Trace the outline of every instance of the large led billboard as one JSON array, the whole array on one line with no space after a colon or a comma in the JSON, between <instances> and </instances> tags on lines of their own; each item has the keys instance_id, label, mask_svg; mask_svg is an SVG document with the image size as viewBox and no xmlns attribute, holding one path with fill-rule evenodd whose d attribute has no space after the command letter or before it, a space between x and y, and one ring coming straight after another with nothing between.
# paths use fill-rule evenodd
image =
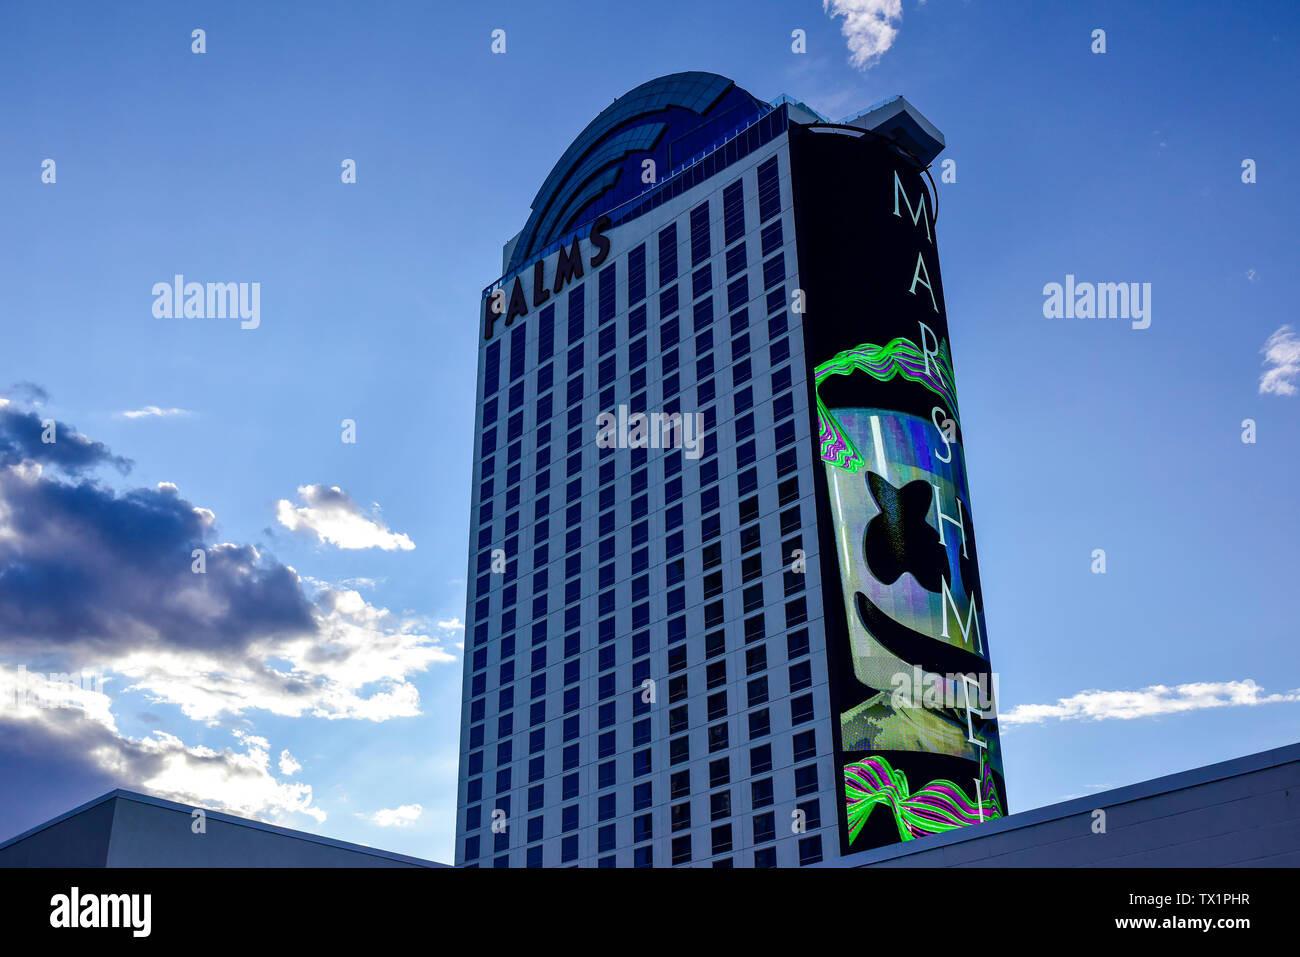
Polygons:
<instances>
[{"instance_id":1,"label":"large led billboard","mask_svg":"<svg viewBox=\"0 0 1300 957\"><path fill-rule=\"evenodd\" d=\"M992 675L965 462L964 444L935 238L935 199L915 158L883 137L849 130L798 128L791 130L791 171L814 441L819 540L838 783L842 854L923 837L1006 814L1005 789L996 716L996 683Z\"/></svg>"}]
</instances>

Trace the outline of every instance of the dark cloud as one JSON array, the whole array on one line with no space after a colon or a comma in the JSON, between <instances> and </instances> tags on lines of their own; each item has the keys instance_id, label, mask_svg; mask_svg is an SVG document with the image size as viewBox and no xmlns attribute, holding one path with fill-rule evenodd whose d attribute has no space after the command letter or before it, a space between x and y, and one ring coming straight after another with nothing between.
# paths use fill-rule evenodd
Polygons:
<instances>
[{"instance_id":1,"label":"dark cloud","mask_svg":"<svg viewBox=\"0 0 1300 957\"><path fill-rule=\"evenodd\" d=\"M360 511L350 496L339 488L322 485L309 486L310 493L305 498L311 506L322 509L334 507L353 512Z\"/></svg>"},{"instance_id":2,"label":"dark cloud","mask_svg":"<svg viewBox=\"0 0 1300 957\"><path fill-rule=\"evenodd\" d=\"M71 474L79 474L102 464L111 465L124 474L132 467L130 460L113 454L104 443L91 440L77 432L73 426L55 421L52 434L54 441L42 441L47 431L40 416L33 412L25 412L7 405L0 408L0 467L31 461L60 468Z\"/></svg>"},{"instance_id":3,"label":"dark cloud","mask_svg":"<svg viewBox=\"0 0 1300 957\"><path fill-rule=\"evenodd\" d=\"M107 748L110 754L118 751L116 735L70 709L65 709L66 729L47 725L34 726L29 722L5 720L0 713L0 841L4 841L61 813L72 809L117 787L138 786L140 778L125 778L87 760L88 748Z\"/></svg>"},{"instance_id":4,"label":"dark cloud","mask_svg":"<svg viewBox=\"0 0 1300 957\"><path fill-rule=\"evenodd\" d=\"M118 493L91 480L64 481L30 469L4 468L22 461L48 461L52 452L65 471L75 472L99 463L122 463L102 443L64 439L50 445L40 444L37 417L0 408L0 651L101 652L110 654L147 648L202 649L212 653L239 652L258 639L316 631L315 619L295 572L246 545L211 545L211 518L168 486ZM206 570L202 575L192 571L195 549L204 550Z\"/></svg>"},{"instance_id":5,"label":"dark cloud","mask_svg":"<svg viewBox=\"0 0 1300 957\"><path fill-rule=\"evenodd\" d=\"M45 389L37 384L26 380L15 383L1 394L7 397L13 398L30 405L41 405L48 401L49 395Z\"/></svg>"}]
</instances>

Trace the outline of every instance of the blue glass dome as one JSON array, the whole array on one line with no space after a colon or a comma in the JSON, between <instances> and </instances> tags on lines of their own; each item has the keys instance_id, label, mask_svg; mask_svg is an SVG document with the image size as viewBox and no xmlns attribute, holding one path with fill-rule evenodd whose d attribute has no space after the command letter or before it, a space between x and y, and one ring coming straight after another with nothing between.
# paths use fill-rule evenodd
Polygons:
<instances>
[{"instance_id":1,"label":"blue glass dome","mask_svg":"<svg viewBox=\"0 0 1300 957\"><path fill-rule=\"evenodd\" d=\"M771 108L721 75L704 72L683 72L654 79L621 96L595 118L569 146L544 181L532 203L530 215L513 248L506 274L521 267L547 246L580 225L629 200L667 176L670 171L723 136L749 124ZM655 181L644 182L645 160L654 160Z\"/></svg>"}]
</instances>

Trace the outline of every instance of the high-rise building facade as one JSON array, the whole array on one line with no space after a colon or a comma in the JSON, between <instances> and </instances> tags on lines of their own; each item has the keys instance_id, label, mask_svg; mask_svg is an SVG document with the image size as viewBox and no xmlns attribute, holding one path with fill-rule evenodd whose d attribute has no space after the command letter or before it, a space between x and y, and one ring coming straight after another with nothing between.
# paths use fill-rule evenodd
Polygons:
<instances>
[{"instance_id":1,"label":"high-rise building facade","mask_svg":"<svg viewBox=\"0 0 1300 957\"><path fill-rule=\"evenodd\" d=\"M577 137L542 184L523 230L504 247L503 277L483 291L469 559L456 863L465 866L797 866L836 861L863 848L920 837L1005 813L1005 797L963 450L925 168L943 146L942 136L901 97L840 125L793 101L763 102L717 74L683 73L652 80L616 100Z\"/></svg>"}]
</instances>

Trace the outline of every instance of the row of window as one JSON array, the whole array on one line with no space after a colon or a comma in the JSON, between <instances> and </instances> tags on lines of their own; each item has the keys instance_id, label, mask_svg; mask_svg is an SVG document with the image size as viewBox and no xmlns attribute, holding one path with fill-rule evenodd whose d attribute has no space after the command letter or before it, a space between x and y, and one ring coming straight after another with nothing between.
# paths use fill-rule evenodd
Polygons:
<instances>
[{"instance_id":1,"label":"row of window","mask_svg":"<svg viewBox=\"0 0 1300 957\"><path fill-rule=\"evenodd\" d=\"M534 782L546 777L546 758L545 747L546 701L535 701L530 707L530 753L535 755L528 760L528 782ZM578 713L571 713L561 721L563 741L570 742L562 751L562 769L566 772L578 768L580 761L578 740L581 735ZM640 777L653 772L650 726L647 721L642 732L633 731L633 747L643 746L630 754L633 777ZM509 791L512 785L513 740L499 742L497 754L500 763L496 765L496 795ZM810 693L789 698L790 722L792 728L814 720L814 696ZM748 740L753 742L771 734L771 718L769 708L763 707L747 714ZM729 721L723 720L707 727L708 752L713 753L730 748ZM619 753L615 730L600 732L596 737L596 760L612 758ZM690 761L690 734L669 740L669 766ZM669 704L687 697L688 673L672 677L669 682ZM484 752L480 746L478 750L470 750L467 760L468 773L472 778L484 772ZM639 688L632 696L634 717L644 716L650 709L646 694ZM610 701L599 707L608 709L608 722L614 724L615 703ZM510 715L505 734L514 735L513 719ZM482 741L482 733L471 730L471 740ZM512 689L502 689L512 699Z\"/></svg>"},{"instance_id":2,"label":"row of window","mask_svg":"<svg viewBox=\"0 0 1300 957\"><path fill-rule=\"evenodd\" d=\"M798 841L798 864L804 866L820 862L823 858L821 835L812 835ZM710 845L713 855L729 853L733 850L731 824L725 824L712 829ZM692 839L691 834L673 838L671 845L671 859L673 865L690 863L692 859ZM775 868L777 864L776 847L760 847L753 851L753 867L758 868ZM571 864L578 859L578 835L568 835L561 840L561 862ZM653 844L633 848L633 866L637 868L650 868L654 866ZM477 867L480 850L479 837L466 838L466 867ZM543 845L537 845L526 849L526 866L532 868L543 867ZM617 867L617 857L611 854L598 858L598 867ZM728 857L714 860L712 866L716 868L734 868L734 860ZM493 867L509 868L509 855L494 857ZM607 848L602 841L601 852L615 850L611 837Z\"/></svg>"},{"instance_id":3,"label":"row of window","mask_svg":"<svg viewBox=\"0 0 1300 957\"><path fill-rule=\"evenodd\" d=\"M483 403L483 435L487 441L480 446L494 454L499 444L498 424L503 398L508 402L504 438L507 443L517 441L525 433L524 381L512 386L506 396L489 396ZM682 340L679 317L672 317L662 322L658 330L661 380L664 384L664 406L667 411L680 411L680 396L675 374L680 367L680 356L675 348ZM707 397L704 403L712 402L716 394L713 390L715 330L706 323L693 339L697 383L696 398ZM644 411L648 405L646 391L647 337L643 335L629 343L629 366L631 374L631 396L627 404L632 411ZM730 315L730 362L734 364L752 354L749 308L742 307ZM781 339L789 330L782 286L781 299L773 304L780 310L767 320L769 356L776 356L775 366L789 356L789 341ZM535 427L549 429L555 424L551 420L559 414L553 407L553 366L539 368L538 387L541 394L535 406ZM608 384L616 377L601 370L599 377L603 391L600 397L602 410L613 407L613 393ZM567 428L571 430L589 423L579 402L567 410ZM612 326L602 330L602 339Z\"/></svg>"},{"instance_id":4,"label":"row of window","mask_svg":"<svg viewBox=\"0 0 1300 957\"><path fill-rule=\"evenodd\" d=\"M669 314L670 306L661 305L661 320L656 331L659 376L665 407L679 397L682 362L679 347L686 338L692 342L695 366L696 398L701 405L714 400L712 377L717 366L714 354L716 338L711 296L695 304L690 332L683 332L681 316ZM525 430L524 409L525 381L515 382L504 396L493 394L484 397L480 453L485 457L495 454L501 438L499 422L504 399L507 417L503 440L508 443L518 440ZM745 363L753 350L747 291L741 286L747 279L743 274L729 287L729 361L733 367L733 377L747 382ZM646 332L645 307L637 307L630 320L626 370L630 376L631 407L645 408L650 343ZM772 262L778 264L768 281L777 284L768 295L767 337L771 362L774 367L789 356L789 342L782 338L789 331L783 264L779 255ZM582 402L586 394L583 374L585 343L581 341L569 349L567 373L568 429L585 423ZM600 330L597 341L601 353L596 378L603 410L613 406L610 388L618 376L615 325L611 323ZM549 426L557 411L554 407L555 364L549 361L537 367L536 390L539 397L535 406L537 427Z\"/></svg>"},{"instance_id":5,"label":"row of window","mask_svg":"<svg viewBox=\"0 0 1300 957\"><path fill-rule=\"evenodd\" d=\"M713 855L731 852L731 789L725 789L709 795L709 822L711 829ZM676 835L673 840L673 864L690 863L691 835L678 833L692 828L690 801L671 805L669 813L670 834ZM602 798L599 806L596 853L604 854L617 849L617 824L604 823L614 819L613 802L614 794ZM751 817L751 845L774 843L778 835L776 811L761 811ZM797 804L791 814L791 823L802 833L821 827L820 800L813 798ZM544 815L527 817L524 834L530 858L542 851L541 843L546 837ZM632 844L654 840L653 813L636 814L631 820ZM755 810L773 806L771 778L755 780L751 785L752 806ZM579 830L579 804L561 808L559 836L562 840ZM509 850L518 830L506 824L491 834L493 853L498 854ZM573 856L562 842L561 861L576 860L576 843L571 844ZM474 847L476 835L466 839L466 858Z\"/></svg>"},{"instance_id":6,"label":"row of window","mask_svg":"<svg viewBox=\"0 0 1300 957\"><path fill-rule=\"evenodd\" d=\"M499 555L494 548L482 548L477 556L475 598L484 596L497 581L503 584L506 592L502 607L514 605L516 591L510 587L518 576L518 541L514 538ZM713 458L702 461L698 468L699 491L698 499L702 541L710 541L720 535L720 488L718 484L719 460ZM581 476L568 481L563 498L552 503L547 474L538 474L535 481L532 501L535 526L545 522L548 531L553 510L580 504L585 500ZM747 525L760 517L756 467L749 467L737 475L737 512L741 526ZM605 462L600 469L596 499L600 523L613 533L616 520L613 511L617 503L614 462ZM631 497L624 518L634 522L648 518L651 508L647 466L638 467L630 476ZM664 525L666 532L684 526L683 479L676 475L662 484ZM534 593L544 592L546 570L551 561L549 536L537 538L532 557ZM791 402L776 402L787 418L777 422L774 432L776 449L783 450L793 445L797 438ZM798 478L793 476L780 483L777 490L778 506L796 508L799 497ZM632 575L644 572L649 567L649 549L643 546L632 551ZM614 576L612 564L615 546L602 544L601 588L605 578ZM565 559L565 578L577 575L581 569L580 555L570 552ZM782 535L798 528L797 511L782 512ZM737 435L748 435L753 426L751 417L741 416L735 420ZM519 508L519 487L510 490L504 500L508 508ZM480 519L491 520L493 504L489 501L480 507ZM673 474L674 466L665 463L665 474ZM670 565L668 585L676 584Z\"/></svg>"},{"instance_id":7,"label":"row of window","mask_svg":"<svg viewBox=\"0 0 1300 957\"><path fill-rule=\"evenodd\" d=\"M580 827L580 804L571 804L561 808L559 814L559 834L546 835L544 814L527 817L524 828L524 841L528 846L528 859L540 861L543 840L561 837L561 862L577 859L577 842L569 840ZM751 825L752 845L775 842L778 833L776 810L764 810L774 806L772 779L768 777L750 781ZM711 853L715 855L731 852L732 789L725 788L709 794L708 817L713 843ZM510 850L518 828L510 824L504 808L495 808L494 815L497 823L489 835L469 835L464 842L465 860L472 861L480 855L483 837L490 837L494 855ZM692 828L691 801L670 804L668 816L669 831L673 836L673 865L690 862L690 836L678 833ZM633 816L630 820L632 843L637 845L655 838L653 806L648 783L635 787ZM610 822L617 816L616 793L601 796L597 806L597 854L603 854L617 850L618 825ZM799 834L821 828L820 799L813 797L796 803L790 817L791 830ZM795 770L796 796L814 794L817 789L816 765L808 765ZM479 807L473 807L467 810L467 830L479 829ZM721 835L725 835L725 846L720 846Z\"/></svg>"},{"instance_id":8,"label":"row of window","mask_svg":"<svg viewBox=\"0 0 1300 957\"><path fill-rule=\"evenodd\" d=\"M773 777L754 777L750 782L751 808L756 810L774 805ZM815 794L818 789L817 765L813 763L794 768L795 797ZM760 775L773 771L772 744L764 743L750 749L750 775ZM793 734L793 760L797 762L816 757L817 749L814 729ZM597 821L604 823L618 816L618 791L608 791L597 800ZM674 801L691 796L690 768L670 775L670 799ZM710 794L711 821L731 816L730 789ZM730 758L710 762L710 788L724 787L730 783ZM632 789L634 813L653 807L651 781L637 783ZM484 823L484 805L472 804L465 808L464 825L467 831L478 830ZM528 790L528 812L542 811L549 806L545 799L545 784L537 784ZM572 801L582 794L576 773L562 779L560 802ZM690 824L690 804L673 804L671 830L676 831ZM577 829L579 821L579 804L570 804L563 808L561 832ZM606 790L615 786L614 761L599 765L598 789ZM510 802L510 795L501 795L490 808L493 821L507 819ZM535 825L540 836L543 815L530 818L530 835Z\"/></svg>"},{"instance_id":9,"label":"row of window","mask_svg":"<svg viewBox=\"0 0 1300 957\"><path fill-rule=\"evenodd\" d=\"M773 441L778 449L789 447L796 439L794 396L788 389L776 393L771 404ZM495 477L486 477L480 488L479 522L486 525L494 519L495 501L503 501L507 514L520 506L522 495L521 475L514 471L515 483L507 488L504 495L494 501ZM752 406L752 388L747 387L737 391L736 406L746 411L738 411L731 419L730 431L738 448L757 433L757 418ZM683 467L683 452L678 449L665 451L663 458L664 482L656 488L663 488L665 505L682 498L683 479L678 477ZM551 510L552 471L544 467L533 476L532 496L534 520L544 519ZM602 511L615 503L615 460L608 459L600 464L597 476ZM648 510L646 456L639 456L632 473L631 488L633 507ZM564 483L562 500L557 495L556 504L571 505L581 500L584 492L582 476L578 474ZM700 485L706 485L717 481L716 444L698 464ZM706 434L717 435L717 406L710 406L701 412ZM536 431L539 450L549 455L550 425L544 425ZM576 430L571 436L580 448L585 434ZM631 406L628 414L645 410L643 406ZM777 372L786 372L779 380L788 381L787 367Z\"/></svg>"},{"instance_id":10,"label":"row of window","mask_svg":"<svg viewBox=\"0 0 1300 957\"><path fill-rule=\"evenodd\" d=\"M509 417L503 427L499 422L499 397L490 397L484 401L484 425L478 441L485 479L494 473L496 455L503 439L506 444L509 465L522 460L522 440L527 429L523 404L523 381L511 387ZM681 341L679 321L674 317L661 324L659 333L666 350L659 353L659 380L662 385L664 412L681 412L680 352L671 345ZM702 410L716 398L714 339L710 315L701 327L698 323L694 334L696 410ZM752 346L748 329L748 310L743 308L731 316L732 334L728 367L733 390L741 388L753 379ZM568 380L567 444L570 454L592 439L590 425L594 417L584 412L584 378L581 371ZM552 389L554 384L553 365L547 364L537 371L536 429L543 430L535 443L539 448L550 442L556 414ZM780 311L768 319L768 366L776 368L791 357L783 286L775 290L780 296L774 304ZM646 379L647 345L644 335L629 345L631 369L629 409L644 412L648 406ZM615 408L616 355L601 363L599 374L599 408L605 412ZM549 453L536 459L538 468L549 467Z\"/></svg>"},{"instance_id":11,"label":"row of window","mask_svg":"<svg viewBox=\"0 0 1300 957\"><path fill-rule=\"evenodd\" d=\"M705 664L706 691L727 685L725 629L707 633L703 645L703 661L688 662L687 643L669 646L667 658L669 700L679 700L686 696L686 684L671 677L693 665ZM745 649L747 707L754 707L768 701L768 668L765 647L762 643ZM598 648L597 666L600 671L597 698L601 701L613 699L616 693L614 670L614 644ZM513 703L513 688L509 686L515 679L514 641L512 635L502 645L503 658L498 669L499 679L498 704ZM546 695L547 649L543 646L533 649L531 695L535 701ZM483 742L482 722L485 716L485 697L471 700L468 716L471 723L470 747L480 747ZM791 694L812 685L810 663L802 661L788 665L788 690ZM630 673L632 690L640 690L651 677L649 657L633 661ZM564 662L562 675L565 687L576 685L581 681L581 658L576 655ZM725 694L718 692L709 697L709 720L727 715ZM498 738L513 734L513 713L498 713ZM633 639L633 653L650 653L647 634ZM670 733L679 730L678 712L685 718L685 705L670 715ZM604 729L615 722L613 707L608 707L608 717L601 712L599 726ZM476 666L486 669L486 648L474 652ZM804 630L792 633L802 647ZM530 748L533 754L543 746Z\"/></svg>"}]
</instances>

